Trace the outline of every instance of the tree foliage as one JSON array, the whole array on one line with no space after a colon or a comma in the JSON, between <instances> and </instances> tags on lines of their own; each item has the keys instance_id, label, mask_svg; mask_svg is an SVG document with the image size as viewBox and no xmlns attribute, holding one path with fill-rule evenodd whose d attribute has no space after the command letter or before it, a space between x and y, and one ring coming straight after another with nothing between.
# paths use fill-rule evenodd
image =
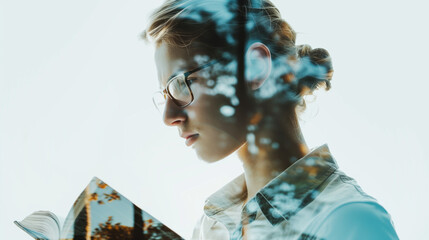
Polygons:
<instances>
[{"instance_id":1,"label":"tree foliage","mask_svg":"<svg viewBox=\"0 0 429 240\"><path fill-rule=\"evenodd\" d=\"M133 240L133 227L124 226L119 223L112 224L114 218L110 215L105 223L100 223L98 227L94 229L91 240ZM154 223L152 219L147 220L145 222L146 227L144 228L143 239L148 240L153 240L176 239L182 239L168 228L164 225L160 223Z\"/></svg>"},{"instance_id":2,"label":"tree foliage","mask_svg":"<svg viewBox=\"0 0 429 240\"><path fill-rule=\"evenodd\" d=\"M104 223L100 223L98 227L94 229L91 240L131 240L133 239L132 234L133 227L124 226L119 223L113 224L112 225L113 217L109 216L107 221Z\"/></svg>"}]
</instances>

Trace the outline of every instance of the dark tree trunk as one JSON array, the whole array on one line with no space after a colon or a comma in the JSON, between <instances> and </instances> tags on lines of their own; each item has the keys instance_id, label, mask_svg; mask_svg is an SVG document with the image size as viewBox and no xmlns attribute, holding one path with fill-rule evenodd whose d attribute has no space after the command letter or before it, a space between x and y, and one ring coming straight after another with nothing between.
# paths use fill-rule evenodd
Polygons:
<instances>
[{"instance_id":1,"label":"dark tree trunk","mask_svg":"<svg viewBox=\"0 0 429 240\"><path fill-rule=\"evenodd\" d=\"M74 223L74 235L73 239L76 240L86 240L86 235L87 235L86 231L87 227L87 212L86 205L80 212L77 217Z\"/></svg>"},{"instance_id":2,"label":"dark tree trunk","mask_svg":"<svg viewBox=\"0 0 429 240\"><path fill-rule=\"evenodd\" d=\"M142 210L137 207L137 206L133 204L134 214L134 219L133 236L133 240L144 240L143 229L143 221Z\"/></svg>"}]
</instances>

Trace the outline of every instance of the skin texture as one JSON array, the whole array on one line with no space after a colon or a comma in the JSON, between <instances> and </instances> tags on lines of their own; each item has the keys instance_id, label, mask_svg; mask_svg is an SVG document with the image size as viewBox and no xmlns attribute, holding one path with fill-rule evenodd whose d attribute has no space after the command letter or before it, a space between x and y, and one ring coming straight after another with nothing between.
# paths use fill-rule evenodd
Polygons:
<instances>
[{"instance_id":1,"label":"skin texture","mask_svg":"<svg viewBox=\"0 0 429 240\"><path fill-rule=\"evenodd\" d=\"M191 86L194 96L194 101L184 108L176 106L170 98L167 99L163 115L163 122L168 126L177 127L180 136L185 137L193 134L197 134L192 145L200 159L209 162L214 162L224 158L236 151L242 162L246 181L247 193L247 200L252 197L272 179L282 172L294 162L309 152L308 148L303 138L298 124L294 106L278 106L274 109L272 100L259 101L254 109L240 109L240 104L235 107L236 111L229 117L221 113L221 108L225 106L231 107L231 96L227 96L222 92L213 93L213 88L208 84L212 79L216 79L216 87L224 88L222 81L217 81L226 74L213 70L219 63L189 76L196 79ZM168 79L179 72L189 71L203 64L194 60L205 55L191 47L187 48L170 47L163 43L157 46L155 53L155 60L158 72L160 87L165 88ZM269 49L263 44L257 43L250 46L246 54L248 67L261 69L254 75L247 75L246 83L253 92L264 86L264 82L271 76L271 61ZM266 144L260 139L269 139L277 144L276 148L271 144ZM258 150L256 153L251 151L251 146L256 146ZM252 116L249 122L242 122L247 118L244 116ZM251 132L247 129L251 125L255 128ZM249 133L254 137L249 144ZM228 77L235 76L235 72Z\"/></svg>"},{"instance_id":2,"label":"skin texture","mask_svg":"<svg viewBox=\"0 0 429 240\"><path fill-rule=\"evenodd\" d=\"M211 94L206 84L208 80L200 76L211 69L205 69L189 76L197 79L191 86L194 96L194 101L188 106L184 108L176 106L170 98L167 99L165 109L163 113L163 121L168 126L178 127L179 135L184 136L191 134L198 134L198 137L192 146L195 150L199 158L209 162L213 162L221 159L227 156L242 146L245 142L245 130L243 126L240 127L237 122L237 116L226 117L219 111L222 106L229 105L230 99L222 94ZM193 60L197 54L190 52L186 49L180 48L169 49L166 44L161 44L156 48L155 57L160 85L163 88L170 77L180 72L185 72L195 68L199 65Z\"/></svg>"}]
</instances>

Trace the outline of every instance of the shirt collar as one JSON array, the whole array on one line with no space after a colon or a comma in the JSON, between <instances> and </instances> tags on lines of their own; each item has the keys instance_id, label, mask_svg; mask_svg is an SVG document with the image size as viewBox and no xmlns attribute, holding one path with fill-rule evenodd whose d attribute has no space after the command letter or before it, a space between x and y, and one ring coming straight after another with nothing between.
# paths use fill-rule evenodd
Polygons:
<instances>
[{"instance_id":1,"label":"shirt collar","mask_svg":"<svg viewBox=\"0 0 429 240\"><path fill-rule=\"evenodd\" d=\"M313 201L320 192L319 186L335 171L338 167L334 159L331 155L328 146L325 144L313 150L308 154L294 163L279 175L272 180L251 199L246 204L240 213L242 221L251 222L255 219L258 206L267 219L272 225L276 225L284 220L288 220L300 210ZM243 202L247 193L244 175L242 174L209 197L206 201L204 208L206 215L218 220L227 225L226 218L232 221L231 216L227 216L230 208ZM231 225L235 225L226 227L235 227L236 223Z\"/></svg>"}]
</instances>

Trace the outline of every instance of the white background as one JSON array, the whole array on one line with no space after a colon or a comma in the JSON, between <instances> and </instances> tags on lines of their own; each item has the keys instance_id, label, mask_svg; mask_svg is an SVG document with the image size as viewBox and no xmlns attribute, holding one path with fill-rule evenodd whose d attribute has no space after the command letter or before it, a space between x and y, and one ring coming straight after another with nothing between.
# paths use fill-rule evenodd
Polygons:
<instances>
[{"instance_id":1,"label":"white background","mask_svg":"<svg viewBox=\"0 0 429 240\"><path fill-rule=\"evenodd\" d=\"M193 225L202 212L203 199L241 172L240 162L234 156L211 165L197 159L178 136L176 129L164 127L157 112L152 105L151 96L157 87L152 47L139 39L139 35L146 26L148 15L161 1L77 0L0 0L0 239L31 239L28 235L14 225L12 220L19 220L36 210L46 209L64 217L75 199L95 174L124 195L186 238L190 236ZM332 55L335 71L332 91L320 94L304 116L303 128L308 144L313 147L327 142L343 171L356 178L366 192L377 198L390 213L401 239L423 239L429 236L428 219L429 161L427 157L429 121L427 91L429 86L428 67L428 5L425 0L393 1L356 1L324 0L292 1L276 0L277 4L285 18L298 33L298 42L328 49Z\"/></svg>"}]
</instances>

